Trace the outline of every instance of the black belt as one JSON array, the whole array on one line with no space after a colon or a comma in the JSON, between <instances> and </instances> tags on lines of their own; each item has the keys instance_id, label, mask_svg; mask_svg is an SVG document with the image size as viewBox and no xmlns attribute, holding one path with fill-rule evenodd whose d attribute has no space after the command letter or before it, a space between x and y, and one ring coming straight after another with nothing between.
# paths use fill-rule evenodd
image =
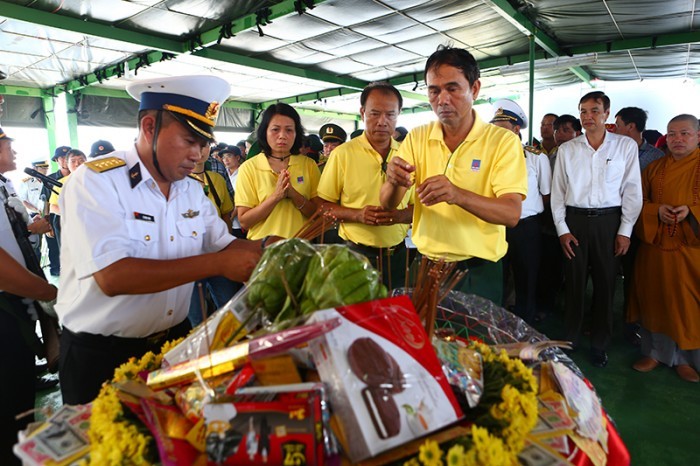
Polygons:
<instances>
[{"instance_id":1,"label":"black belt","mask_svg":"<svg viewBox=\"0 0 700 466\"><path fill-rule=\"evenodd\" d=\"M364 255L368 256L391 255L395 252L405 249L405 244L403 240L395 246L389 247L373 247L360 244L356 243L346 240L346 245L352 249Z\"/></svg>"},{"instance_id":2,"label":"black belt","mask_svg":"<svg viewBox=\"0 0 700 466\"><path fill-rule=\"evenodd\" d=\"M597 217L606 215L617 214L621 214L622 210L620 206L615 207L599 208L581 208L577 207L567 206L566 209L567 214L580 215L588 217Z\"/></svg>"},{"instance_id":3,"label":"black belt","mask_svg":"<svg viewBox=\"0 0 700 466\"><path fill-rule=\"evenodd\" d=\"M73 332L63 326L63 331L67 333L76 340L90 346L117 346L141 343L146 343L155 346L159 346L166 342L169 336L179 337L184 335L192 328L189 321L186 317L182 322L168 329L154 333L148 336L136 338L111 335L103 335L84 332Z\"/></svg>"},{"instance_id":4,"label":"black belt","mask_svg":"<svg viewBox=\"0 0 700 466\"><path fill-rule=\"evenodd\" d=\"M533 214L533 215L522 218L519 219L519 223L523 223L535 220L539 221L541 214Z\"/></svg>"},{"instance_id":5,"label":"black belt","mask_svg":"<svg viewBox=\"0 0 700 466\"><path fill-rule=\"evenodd\" d=\"M464 271L482 266L488 264L494 264L495 262L487 260L482 258L476 257L472 257L472 258L460 261L455 262L455 266L459 271ZM418 262L420 262L422 255L419 255L417 258ZM428 259L432 262L436 263L439 261Z\"/></svg>"}]
</instances>

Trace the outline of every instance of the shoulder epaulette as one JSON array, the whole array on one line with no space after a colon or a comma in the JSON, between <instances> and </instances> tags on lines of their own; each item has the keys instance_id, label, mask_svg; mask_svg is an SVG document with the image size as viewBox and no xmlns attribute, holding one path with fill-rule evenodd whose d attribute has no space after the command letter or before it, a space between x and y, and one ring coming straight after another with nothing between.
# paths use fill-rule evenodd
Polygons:
<instances>
[{"instance_id":1,"label":"shoulder epaulette","mask_svg":"<svg viewBox=\"0 0 700 466\"><path fill-rule=\"evenodd\" d=\"M32 177L26 177L22 179L21 182L24 183L25 183L32 179Z\"/></svg>"},{"instance_id":2,"label":"shoulder epaulette","mask_svg":"<svg viewBox=\"0 0 700 466\"><path fill-rule=\"evenodd\" d=\"M117 157L108 157L102 159L86 162L84 164L97 173L101 173L120 167L127 165L124 160Z\"/></svg>"},{"instance_id":3,"label":"shoulder epaulette","mask_svg":"<svg viewBox=\"0 0 700 466\"><path fill-rule=\"evenodd\" d=\"M543 151L534 146L529 145L525 145L527 146L524 146L524 150L531 153L536 154L541 154L542 152Z\"/></svg>"}]
</instances>

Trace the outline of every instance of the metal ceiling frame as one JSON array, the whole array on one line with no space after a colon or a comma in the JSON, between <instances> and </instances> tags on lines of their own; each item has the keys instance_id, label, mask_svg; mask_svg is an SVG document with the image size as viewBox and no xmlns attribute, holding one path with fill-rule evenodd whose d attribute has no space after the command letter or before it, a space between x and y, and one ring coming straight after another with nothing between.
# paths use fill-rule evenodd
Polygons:
<instances>
[{"instance_id":1,"label":"metal ceiling frame","mask_svg":"<svg viewBox=\"0 0 700 466\"><path fill-rule=\"evenodd\" d=\"M130 70L136 70L153 63L171 58L178 54L190 54L214 60L306 78L341 86L337 88L258 103L238 103L247 108L264 108L277 102L300 103L338 95L347 95L359 92L368 82L358 79L333 75L327 72L307 70L291 65L236 54L217 44L220 38L231 37L237 33L258 26L255 14L250 14L183 40L175 40L130 30L41 11L0 0L0 10L5 17L98 37L127 42L155 49L57 86L47 91L51 96L63 92L87 91L91 85L124 73L127 63ZM601 53L638 49L652 49L657 47L700 42L700 32L675 33L631 39L623 39L568 48L563 48L506 0L482 0L522 32L533 36L540 49L530 53L492 58L479 61L481 71L498 67L564 55L571 56L596 52ZM286 0L270 7L269 19L273 19L294 13L299 13L298 7L302 2ZM392 84L399 86L403 84L423 82L422 71L388 79ZM590 82L591 75L579 66L569 68L581 81ZM410 93L413 100L419 95L426 101L427 97L417 93ZM313 0L316 6L326 0ZM409 91L402 91L407 98Z\"/></svg>"},{"instance_id":2,"label":"metal ceiling frame","mask_svg":"<svg viewBox=\"0 0 700 466\"><path fill-rule=\"evenodd\" d=\"M0 10L5 17L54 28L146 47L154 50L130 58L120 63L108 66L79 78L56 86L56 93L74 91L102 81L111 77L123 75L125 70L124 62L129 62L129 69L137 69L141 66L145 66L181 54L188 54L243 66L290 75L361 90L368 82L353 78L346 78L322 71L308 70L288 64L272 62L237 54L217 44L222 37L231 37L237 33L250 29L259 25L256 14L250 14L225 23L218 27L179 41L140 32L51 13L22 6L0 0ZM294 13L299 13L298 0L285 0L269 7L269 13L266 17L268 21ZM313 0L315 6L326 0Z\"/></svg>"},{"instance_id":3,"label":"metal ceiling frame","mask_svg":"<svg viewBox=\"0 0 700 466\"><path fill-rule=\"evenodd\" d=\"M555 57L566 55L555 40L537 27L533 22L522 13L516 9L506 0L482 0L484 4L490 7L497 13L522 33L527 36L533 35L536 44L550 54ZM593 79L589 72L579 66L567 68L582 81L592 87L591 80Z\"/></svg>"}]
</instances>

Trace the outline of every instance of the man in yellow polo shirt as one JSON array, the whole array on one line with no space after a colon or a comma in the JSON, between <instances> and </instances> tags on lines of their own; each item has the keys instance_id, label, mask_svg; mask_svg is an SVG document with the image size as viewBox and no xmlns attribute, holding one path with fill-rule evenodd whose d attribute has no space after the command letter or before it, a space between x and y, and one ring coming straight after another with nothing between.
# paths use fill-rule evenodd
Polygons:
<instances>
[{"instance_id":1,"label":"man in yellow polo shirt","mask_svg":"<svg viewBox=\"0 0 700 466\"><path fill-rule=\"evenodd\" d=\"M379 195L382 184L386 181L386 163L397 151L400 145L392 138L402 105L402 97L398 90L387 82L375 82L365 87L360 98L360 114L365 125L364 133L335 148L321 176L318 188L318 196L340 221L339 234L352 249L366 256L375 267L381 268L384 282L388 288L403 286L406 266L406 253L404 241L412 216L412 207L407 207L408 194L401 199L396 208L386 209L379 206Z\"/></svg>"},{"instance_id":2,"label":"man in yellow polo shirt","mask_svg":"<svg viewBox=\"0 0 700 466\"><path fill-rule=\"evenodd\" d=\"M480 86L478 66L473 56L466 50L441 46L429 58L424 69L430 105L440 120L412 130L402 144L397 156L390 160L387 171L387 180L382 187L380 199L383 208L397 207L409 188L415 184L416 188L413 224L413 240L420 253L433 260L459 261L459 267L469 271L457 289L485 297L500 305L502 297L502 268L500 260L506 253L505 226L514 227L519 221L522 201L527 193L527 172L520 142L514 133L484 122L473 109L473 101L478 97Z\"/></svg>"}]
</instances>

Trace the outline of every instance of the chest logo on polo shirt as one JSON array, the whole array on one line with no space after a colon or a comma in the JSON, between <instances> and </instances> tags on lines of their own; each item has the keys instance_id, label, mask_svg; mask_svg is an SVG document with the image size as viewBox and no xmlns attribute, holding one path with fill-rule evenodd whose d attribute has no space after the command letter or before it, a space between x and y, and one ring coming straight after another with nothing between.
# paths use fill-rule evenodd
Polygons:
<instances>
[{"instance_id":1,"label":"chest logo on polo shirt","mask_svg":"<svg viewBox=\"0 0 700 466\"><path fill-rule=\"evenodd\" d=\"M298 176L296 181L297 181L298 184L302 184L304 181L304 177L302 176Z\"/></svg>"},{"instance_id":2,"label":"chest logo on polo shirt","mask_svg":"<svg viewBox=\"0 0 700 466\"><path fill-rule=\"evenodd\" d=\"M480 170L481 160L475 159L473 159L471 165L471 170L474 172L479 172Z\"/></svg>"},{"instance_id":3,"label":"chest logo on polo shirt","mask_svg":"<svg viewBox=\"0 0 700 466\"><path fill-rule=\"evenodd\" d=\"M194 211L191 209L188 210L188 211L181 214L184 218L193 218L199 215L200 212L198 211Z\"/></svg>"}]
</instances>

